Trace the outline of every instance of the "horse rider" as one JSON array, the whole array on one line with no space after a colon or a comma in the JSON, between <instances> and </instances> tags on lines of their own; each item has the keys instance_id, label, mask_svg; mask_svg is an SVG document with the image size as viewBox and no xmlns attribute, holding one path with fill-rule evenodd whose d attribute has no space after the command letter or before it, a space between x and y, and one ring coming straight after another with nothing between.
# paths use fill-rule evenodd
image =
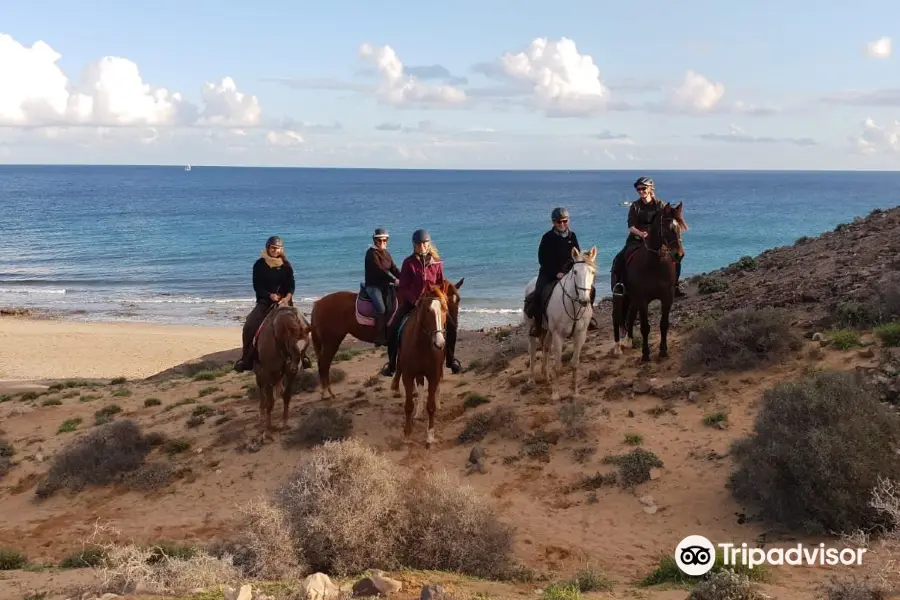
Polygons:
<instances>
[{"instance_id":1,"label":"horse rider","mask_svg":"<svg viewBox=\"0 0 900 600\"><path fill-rule=\"evenodd\" d=\"M612 277L612 291L614 295L624 295L625 263L626 254L642 245L649 235L648 228L657 212L663 207L664 203L656 197L654 190L654 182L650 177L642 176L635 181L633 185L639 196L639 201L632 203L628 215L629 234L626 239L625 246L616 256L613 262ZM684 291L679 281L681 270L681 263L679 259L676 263L676 296L684 296Z\"/></svg>"},{"instance_id":2,"label":"horse rider","mask_svg":"<svg viewBox=\"0 0 900 600\"><path fill-rule=\"evenodd\" d=\"M366 293L372 302L376 313L375 320L375 347L386 345L386 322L387 318L385 298L390 287L398 285L400 272L387 248L389 237L388 231L382 228L377 228L373 234L373 244L367 251L365 257L365 277L364 288Z\"/></svg>"},{"instance_id":3,"label":"horse rider","mask_svg":"<svg viewBox=\"0 0 900 600\"><path fill-rule=\"evenodd\" d=\"M286 306L293 306L293 295L295 291L295 280L293 268L284 253L284 245L280 236L270 236L266 242L265 248L253 266L252 273L252 280L256 298L256 304L246 318L242 333L243 343L242 357L237 361L234 367L235 371L240 372L252 369L255 356L253 345L253 338L272 308L277 305Z\"/></svg>"},{"instance_id":4,"label":"horse rider","mask_svg":"<svg viewBox=\"0 0 900 600\"><path fill-rule=\"evenodd\" d=\"M532 316L534 320L529 336L540 338L543 334L543 320L544 304L542 300L542 293L545 287L552 282L562 279L572 265L572 248L577 249L580 253L580 247L576 234L569 227L569 211L564 207L556 207L551 214L552 228L542 236L538 251L539 270L532 303Z\"/></svg>"},{"instance_id":5,"label":"horse rider","mask_svg":"<svg viewBox=\"0 0 900 600\"><path fill-rule=\"evenodd\" d=\"M389 361L382 369L382 375L390 377L394 375L396 367L399 328L404 319L413 309L428 284L438 285L444 282L443 264L437 249L432 245L429 233L422 228L414 232L412 239L414 249L413 253L404 259L401 267L397 291L399 306L389 329L387 344ZM461 372L461 365L455 358L455 346L457 335L457 323L449 320L446 324L446 364L454 374Z\"/></svg>"}]
</instances>

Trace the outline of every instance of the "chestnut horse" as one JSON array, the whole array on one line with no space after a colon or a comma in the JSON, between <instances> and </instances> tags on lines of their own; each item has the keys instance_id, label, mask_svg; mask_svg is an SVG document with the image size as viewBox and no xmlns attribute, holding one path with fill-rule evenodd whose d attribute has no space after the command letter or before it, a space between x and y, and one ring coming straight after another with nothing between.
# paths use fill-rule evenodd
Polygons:
<instances>
[{"instance_id":1,"label":"chestnut horse","mask_svg":"<svg viewBox=\"0 0 900 600\"><path fill-rule=\"evenodd\" d=\"M641 246L626 256L625 281L625 294L614 296L613 309L613 323L616 354L632 346L633 327L636 313L640 313L642 341L642 362L650 362L649 340L650 328L648 317L648 306L651 301L659 300L661 305L659 358L668 357L667 335L669 324L669 316L675 295L676 265L673 256L684 256L680 233L689 229L682 216L683 202L674 207L666 203L655 215L647 230L649 234Z\"/></svg>"},{"instance_id":2,"label":"chestnut horse","mask_svg":"<svg viewBox=\"0 0 900 600\"><path fill-rule=\"evenodd\" d=\"M291 306L275 306L268 314L261 327L256 341L258 358L254 367L260 402L260 429L267 430L272 428L272 413L276 394L282 397L283 405L282 429L287 429L288 414L293 385L301 361L310 342L309 337L310 328L298 309ZM302 349L299 343L305 339L305 343Z\"/></svg>"},{"instance_id":3,"label":"chestnut horse","mask_svg":"<svg viewBox=\"0 0 900 600\"><path fill-rule=\"evenodd\" d=\"M439 385L443 376L445 362L446 324L449 319L456 319L448 301L456 295L454 304L458 305L458 296L455 288L448 280L438 285L428 284L410 314L402 329L398 346L397 367L391 385L391 390L397 393L401 376L406 394L405 410L406 420L404 430L405 438L410 438L413 420L420 415L418 387L424 387L426 378L428 382L428 396L427 400L428 424L425 448L430 448L434 440L434 417L438 402Z\"/></svg>"},{"instance_id":4,"label":"chestnut horse","mask_svg":"<svg viewBox=\"0 0 900 600\"><path fill-rule=\"evenodd\" d=\"M330 366L342 342L348 334L363 342L375 344L375 328L370 324L373 319L357 314L358 292L340 291L323 296L314 303L310 318L312 330L311 334L312 344L317 356L321 398L325 399L327 393L331 398L335 397L330 385ZM459 295L454 293L455 298L450 298L451 312L455 315L458 308ZM395 314L399 302L387 307L389 314ZM462 286L464 278L455 286L454 291Z\"/></svg>"}]
</instances>

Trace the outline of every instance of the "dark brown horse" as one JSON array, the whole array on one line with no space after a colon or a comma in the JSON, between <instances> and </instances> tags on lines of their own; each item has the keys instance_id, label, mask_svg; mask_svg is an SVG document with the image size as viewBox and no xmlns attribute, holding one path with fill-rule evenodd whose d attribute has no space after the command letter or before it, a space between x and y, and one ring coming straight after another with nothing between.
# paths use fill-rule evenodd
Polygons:
<instances>
[{"instance_id":1,"label":"dark brown horse","mask_svg":"<svg viewBox=\"0 0 900 600\"><path fill-rule=\"evenodd\" d=\"M287 429L288 415L293 383L298 371L298 367L309 344L309 326L298 309L291 306L276 306L270 311L261 327L256 341L258 358L254 367L260 402L260 429L265 430L272 429L272 413L276 394L282 397L283 403L282 429ZM299 346L304 341L303 348Z\"/></svg>"},{"instance_id":2,"label":"dark brown horse","mask_svg":"<svg viewBox=\"0 0 900 600\"><path fill-rule=\"evenodd\" d=\"M640 247L627 255L625 273L625 294L614 296L613 311L613 327L617 353L632 346L633 327L636 314L640 313L642 341L642 362L650 361L649 340L650 328L648 316L649 303L654 300L661 301L660 336L659 357L664 358L668 356L667 336L670 312L675 296L676 268L674 256L683 257L684 253L680 235L689 228L682 217L683 203L676 206L666 204L656 213L648 229L648 236Z\"/></svg>"},{"instance_id":3,"label":"dark brown horse","mask_svg":"<svg viewBox=\"0 0 900 600\"><path fill-rule=\"evenodd\" d=\"M454 311L450 305L450 299L456 296L455 303L458 307L458 295L456 291L462 284L454 287L448 280L438 285L429 284L424 291L403 327L398 348L397 367L391 385L392 391L397 392L402 377L406 395L404 436L408 439L412 432L413 419L420 415L418 387L424 387L426 378L428 383L428 395L426 407L428 414L426 448L430 448L434 440L434 417L438 404L439 386L443 376L445 362L446 326L448 319L455 319Z\"/></svg>"},{"instance_id":4,"label":"dark brown horse","mask_svg":"<svg viewBox=\"0 0 900 600\"><path fill-rule=\"evenodd\" d=\"M375 344L374 320L369 313L372 305L357 293L348 291L339 291L324 296L314 303L310 318L312 329L311 337L313 347L317 356L321 398L326 399L326 392L331 398L335 397L330 385L330 366L342 342L348 334L363 342ZM457 293L454 298L450 298L451 313L456 316L459 298ZM388 314L396 314L397 303L386 298ZM464 278L455 286L454 291L463 285Z\"/></svg>"}]
</instances>

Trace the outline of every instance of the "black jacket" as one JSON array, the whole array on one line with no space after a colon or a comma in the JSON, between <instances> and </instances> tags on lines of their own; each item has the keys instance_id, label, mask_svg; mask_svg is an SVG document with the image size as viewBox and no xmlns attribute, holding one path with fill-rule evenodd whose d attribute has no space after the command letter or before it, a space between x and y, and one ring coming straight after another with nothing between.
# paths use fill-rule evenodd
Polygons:
<instances>
[{"instance_id":1,"label":"black jacket","mask_svg":"<svg viewBox=\"0 0 900 600\"><path fill-rule=\"evenodd\" d=\"M253 285L257 300L269 306L274 302L269 298L269 294L278 294L283 297L289 293L293 294L295 290L295 281L294 272L291 264L287 259L283 259L282 267L269 267L264 258L260 257L253 266Z\"/></svg>"},{"instance_id":2,"label":"black jacket","mask_svg":"<svg viewBox=\"0 0 900 600\"><path fill-rule=\"evenodd\" d=\"M538 252L538 258L540 266L539 277L555 279L557 274L567 272L572 262L572 248L580 249L576 234L570 230L567 237L563 237L552 229L543 235Z\"/></svg>"},{"instance_id":3,"label":"black jacket","mask_svg":"<svg viewBox=\"0 0 900 600\"><path fill-rule=\"evenodd\" d=\"M631 206L628 215L628 228L635 227L640 230L647 231L656 213L661 209L663 205L662 201L657 200L646 203L639 200L634 202ZM641 241L641 238L629 232L627 242Z\"/></svg>"},{"instance_id":4,"label":"black jacket","mask_svg":"<svg viewBox=\"0 0 900 600\"><path fill-rule=\"evenodd\" d=\"M367 251L365 257L365 287L372 286L382 289L388 287L391 283L399 280L400 271L394 262L390 253L386 250L381 250L370 247Z\"/></svg>"}]
</instances>

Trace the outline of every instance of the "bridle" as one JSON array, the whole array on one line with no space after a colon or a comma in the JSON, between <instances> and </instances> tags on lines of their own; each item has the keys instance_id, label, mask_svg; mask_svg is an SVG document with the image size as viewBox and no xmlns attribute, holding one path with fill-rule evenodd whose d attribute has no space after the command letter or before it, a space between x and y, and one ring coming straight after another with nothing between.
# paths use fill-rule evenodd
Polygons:
<instances>
[{"instance_id":1,"label":"bridle","mask_svg":"<svg viewBox=\"0 0 900 600\"><path fill-rule=\"evenodd\" d=\"M575 326L590 304L586 305L582 305L578 297L577 292L585 292L590 295L591 287L585 288L579 286L576 279L572 282L576 290L576 296L573 296L568 293L564 281L571 276L574 280L575 265L583 264L595 274L597 269L596 265L590 262L581 259L573 262L572 267L560 281L560 286L564 297L570 301L574 315L569 313L569 304L563 301L563 307L566 314L573 322L570 337L574 332Z\"/></svg>"},{"instance_id":2,"label":"bridle","mask_svg":"<svg viewBox=\"0 0 900 600\"><path fill-rule=\"evenodd\" d=\"M657 250L651 247L648 242L649 236L642 241L645 250L663 257L663 249L670 249L664 234L665 227L663 224L663 217L662 212L670 205L666 204L659 209L660 212L658 228L658 232L660 241L660 246ZM672 217L672 223L677 226L673 229L676 231L676 235L679 245L681 244L681 229L674 217Z\"/></svg>"}]
</instances>

